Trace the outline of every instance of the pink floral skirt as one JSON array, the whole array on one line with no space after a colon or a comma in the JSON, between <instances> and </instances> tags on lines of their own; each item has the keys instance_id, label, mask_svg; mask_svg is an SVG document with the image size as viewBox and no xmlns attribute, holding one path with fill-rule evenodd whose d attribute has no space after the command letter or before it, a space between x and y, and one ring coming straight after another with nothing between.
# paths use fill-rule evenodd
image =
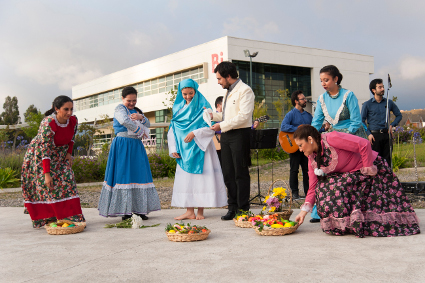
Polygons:
<instances>
[{"instance_id":1,"label":"pink floral skirt","mask_svg":"<svg viewBox=\"0 0 425 283\"><path fill-rule=\"evenodd\" d=\"M326 233L336 235L343 235L347 233L354 234L358 237L370 236L381 237L387 237L413 235L420 233L419 220L406 195L398 179L385 160L378 156L374 163L378 169L377 175L373 176L368 176L364 175L359 171L344 173L332 173L327 176L326 180L322 181L319 180L316 189L316 201L318 214L321 218L321 224L322 230Z\"/></svg>"}]
</instances>

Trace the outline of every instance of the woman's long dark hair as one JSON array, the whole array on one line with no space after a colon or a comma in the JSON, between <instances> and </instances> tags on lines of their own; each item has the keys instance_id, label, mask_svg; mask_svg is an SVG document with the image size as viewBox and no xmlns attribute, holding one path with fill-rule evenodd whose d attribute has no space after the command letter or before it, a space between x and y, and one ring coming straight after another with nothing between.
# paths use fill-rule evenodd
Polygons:
<instances>
[{"instance_id":1,"label":"woman's long dark hair","mask_svg":"<svg viewBox=\"0 0 425 283\"><path fill-rule=\"evenodd\" d=\"M323 162L322 157L322 155L321 134L317 131L317 129L310 125L306 124L302 125L300 125L294 133L293 138L295 139L304 140L308 142L308 137L311 136L318 146L318 151L315 160L317 164L317 167L319 170ZM324 176L318 176L318 180L322 180L327 178Z\"/></svg>"},{"instance_id":2,"label":"woman's long dark hair","mask_svg":"<svg viewBox=\"0 0 425 283\"><path fill-rule=\"evenodd\" d=\"M122 98L126 98L127 96L131 94L135 94L137 98L137 91L134 87L128 86L126 87L122 90ZM143 114L142 110L137 107L135 107L133 108L141 114Z\"/></svg>"},{"instance_id":3,"label":"woman's long dark hair","mask_svg":"<svg viewBox=\"0 0 425 283\"><path fill-rule=\"evenodd\" d=\"M342 75L337 67L333 65L326 65L328 66L324 66L320 71L320 73L327 73L333 78L338 77L337 84L338 85L340 85L341 81L342 81L343 75Z\"/></svg>"},{"instance_id":4,"label":"woman's long dark hair","mask_svg":"<svg viewBox=\"0 0 425 283\"><path fill-rule=\"evenodd\" d=\"M48 116L55 112L55 109L60 109L64 104L68 102L72 102L73 104L73 100L70 97L62 95L55 98L52 104L52 108L50 110L46 111L44 115L47 116Z\"/></svg>"}]
</instances>

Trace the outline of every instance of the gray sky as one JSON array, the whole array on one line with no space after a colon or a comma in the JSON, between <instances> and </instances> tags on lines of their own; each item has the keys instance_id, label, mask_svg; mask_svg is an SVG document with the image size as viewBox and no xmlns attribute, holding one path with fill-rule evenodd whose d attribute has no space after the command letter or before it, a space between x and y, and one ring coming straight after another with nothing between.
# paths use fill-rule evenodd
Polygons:
<instances>
[{"instance_id":1,"label":"gray sky","mask_svg":"<svg viewBox=\"0 0 425 283\"><path fill-rule=\"evenodd\" d=\"M44 112L49 108L54 98L59 95L71 95L71 86L227 35L250 39L363 54L374 56L375 72L370 78L391 76L393 87L390 91L390 97L397 96L399 108L405 110L425 108L424 90L425 86L425 16L425 0L346 1L342 0L290 1L283 0L269 1L201 1L197 0L143 1L111 1L107 0L91 1L24 1L0 0L0 111L7 95L18 97L21 116L31 103Z\"/></svg>"}]
</instances>

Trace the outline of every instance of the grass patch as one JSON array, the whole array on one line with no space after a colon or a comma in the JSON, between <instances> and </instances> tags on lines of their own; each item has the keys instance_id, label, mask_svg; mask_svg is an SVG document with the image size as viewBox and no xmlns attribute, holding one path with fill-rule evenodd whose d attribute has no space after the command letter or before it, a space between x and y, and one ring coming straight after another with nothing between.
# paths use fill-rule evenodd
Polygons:
<instances>
[{"instance_id":1,"label":"grass patch","mask_svg":"<svg viewBox=\"0 0 425 283\"><path fill-rule=\"evenodd\" d=\"M414 167L414 157L413 144L409 143L405 143L407 144L395 144L393 148L393 156L405 157L407 159L406 160L402 168L410 168ZM425 167L425 143L420 143L422 144L416 144L416 154L417 166L420 167Z\"/></svg>"}]
</instances>

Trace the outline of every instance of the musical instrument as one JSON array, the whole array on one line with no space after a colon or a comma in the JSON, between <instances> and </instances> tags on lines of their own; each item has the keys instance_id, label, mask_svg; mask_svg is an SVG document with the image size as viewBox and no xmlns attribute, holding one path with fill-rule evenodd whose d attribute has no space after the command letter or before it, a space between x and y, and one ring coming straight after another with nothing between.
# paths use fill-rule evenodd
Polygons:
<instances>
[{"instance_id":1,"label":"musical instrument","mask_svg":"<svg viewBox=\"0 0 425 283\"><path fill-rule=\"evenodd\" d=\"M213 138L213 140L216 150L221 150L220 140L221 138L221 134L215 134ZM256 121L261 122L265 122L269 120L271 118L267 115L264 115L254 120L254 122Z\"/></svg>"},{"instance_id":2,"label":"musical instrument","mask_svg":"<svg viewBox=\"0 0 425 283\"><path fill-rule=\"evenodd\" d=\"M297 151L299 147L298 146L295 142L293 138L293 133L286 132L282 132L282 130L279 134L279 142L283 150L288 154L293 153Z\"/></svg>"}]
</instances>

